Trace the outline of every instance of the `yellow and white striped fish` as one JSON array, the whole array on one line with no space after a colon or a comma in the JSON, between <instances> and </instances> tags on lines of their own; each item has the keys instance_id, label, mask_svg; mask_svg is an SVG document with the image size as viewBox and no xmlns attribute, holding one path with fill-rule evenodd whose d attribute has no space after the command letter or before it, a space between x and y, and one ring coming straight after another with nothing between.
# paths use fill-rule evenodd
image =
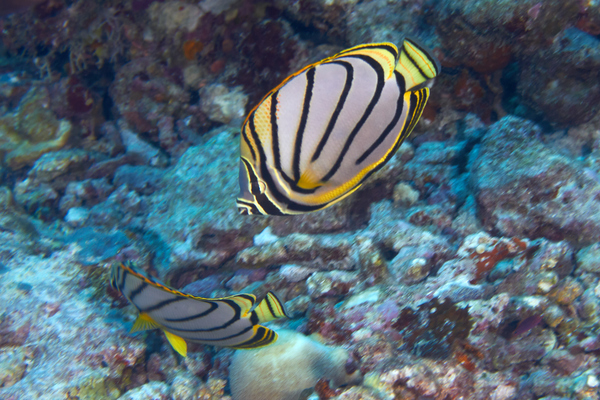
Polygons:
<instances>
[{"instance_id":1,"label":"yellow and white striped fish","mask_svg":"<svg viewBox=\"0 0 600 400\"><path fill-rule=\"evenodd\" d=\"M400 51L391 43L364 44L343 51L331 57L310 65L293 74L268 93L248 115L241 130L240 194L236 202L241 214L264 214L273 215L298 214L322 209L342 199L358 189L365 179L386 163L413 129L421 115L429 95L429 88L440 69L437 60L414 41L406 38Z\"/></svg>"},{"instance_id":2,"label":"yellow and white striped fish","mask_svg":"<svg viewBox=\"0 0 600 400\"><path fill-rule=\"evenodd\" d=\"M135 306L139 314L130 332L151 329L161 329L172 347L184 357L188 354L186 341L240 349L259 348L277 341L277 332L258 324L287 316L283 305L276 295L271 292L255 307L256 297L251 294L240 294L223 298L201 298L175 290L166 286L132 266L119 263L112 266L110 278L111 286L119 291Z\"/></svg>"}]
</instances>

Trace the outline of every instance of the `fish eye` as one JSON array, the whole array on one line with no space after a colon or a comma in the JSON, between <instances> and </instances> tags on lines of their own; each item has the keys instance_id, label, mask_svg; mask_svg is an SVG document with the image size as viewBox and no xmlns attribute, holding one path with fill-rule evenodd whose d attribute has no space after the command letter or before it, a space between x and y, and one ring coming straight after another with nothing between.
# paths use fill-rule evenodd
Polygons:
<instances>
[{"instance_id":1,"label":"fish eye","mask_svg":"<svg viewBox=\"0 0 600 400\"><path fill-rule=\"evenodd\" d=\"M348 375L350 375L357 371L358 367L358 361L353 358L349 358L346 362L345 366L345 370Z\"/></svg>"},{"instance_id":2,"label":"fish eye","mask_svg":"<svg viewBox=\"0 0 600 400\"><path fill-rule=\"evenodd\" d=\"M262 181L253 181L250 186L250 190L252 194L256 196L257 195L262 194L265 192L266 188L266 184Z\"/></svg>"}]
</instances>

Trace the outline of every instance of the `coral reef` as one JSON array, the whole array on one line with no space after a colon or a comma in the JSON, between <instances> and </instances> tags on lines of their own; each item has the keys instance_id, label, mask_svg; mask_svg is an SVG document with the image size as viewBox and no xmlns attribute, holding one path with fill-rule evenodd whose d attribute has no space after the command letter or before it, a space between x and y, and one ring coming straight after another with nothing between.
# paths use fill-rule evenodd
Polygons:
<instances>
[{"instance_id":1,"label":"coral reef","mask_svg":"<svg viewBox=\"0 0 600 400\"><path fill-rule=\"evenodd\" d=\"M315 372L291 397L344 400L425 399L599 399L600 313L600 5L599 1L377 0L300 0L296 1L218 0L28 0L0 5L0 305L0 399L102 399L229 400L240 398L239 376L271 368L252 383L266 382L278 372L270 363L287 354L288 336L330 354L337 351L334 368L298 367L309 351L291 356L295 379ZM416 129L384 167L371 176L357 192L324 211L282 218L240 216L234 204L238 188L240 126L246 113L271 89L295 70L351 46L374 41L401 43L406 35L417 39L440 59L442 68ZM110 264L128 259L172 286L199 296L220 297L242 292L261 296L272 290L284 301L291 319L278 322L282 341L255 353L268 355L256 368L247 368L251 354L199 345L190 346L187 359L180 358L156 332L128 335L134 315L106 280Z\"/></svg>"},{"instance_id":2,"label":"coral reef","mask_svg":"<svg viewBox=\"0 0 600 400\"><path fill-rule=\"evenodd\" d=\"M72 133L73 127L71 122L67 120L58 120L50 108L51 99L48 90L43 87L33 87L22 98L15 113L3 115L0 121L0 152L3 156L3 163L12 169L18 169L34 163L39 157L48 152L64 147Z\"/></svg>"},{"instance_id":3,"label":"coral reef","mask_svg":"<svg viewBox=\"0 0 600 400\"><path fill-rule=\"evenodd\" d=\"M600 184L596 177L587 173L585 169L574 167L574 160L547 145L537 137L541 132L540 128L528 121L512 117L508 117L491 126L481 144L471 166L471 177L484 226L496 229L503 234L509 236L545 237L555 240L567 239L576 243L587 244L597 241L600 237L597 217L600 216L600 205L597 196Z\"/></svg>"}]
</instances>

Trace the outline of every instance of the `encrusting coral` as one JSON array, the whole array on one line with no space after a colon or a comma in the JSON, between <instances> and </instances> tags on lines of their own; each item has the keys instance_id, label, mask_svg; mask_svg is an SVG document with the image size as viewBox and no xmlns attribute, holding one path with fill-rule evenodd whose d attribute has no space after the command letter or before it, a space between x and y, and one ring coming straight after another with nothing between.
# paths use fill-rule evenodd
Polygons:
<instances>
[{"instance_id":1,"label":"encrusting coral","mask_svg":"<svg viewBox=\"0 0 600 400\"><path fill-rule=\"evenodd\" d=\"M311 390L320 379L327 379L331 387L336 388L341 385L358 383L361 379L361 374L356 367L352 358L348 352L340 347L327 346L312 338L293 331L285 330L278 330L279 338L274 344L263 348L252 350L239 350L234 354L230 368L230 382L233 400L299 400L301 395Z\"/></svg>"},{"instance_id":2,"label":"encrusting coral","mask_svg":"<svg viewBox=\"0 0 600 400\"><path fill-rule=\"evenodd\" d=\"M65 119L59 120L49 108L50 96L47 89L43 87L33 87L22 99L15 113L6 115L0 118L0 152L3 156L5 164L14 170L32 164L42 155L48 152L59 149L65 146L73 130L71 122Z\"/></svg>"}]
</instances>

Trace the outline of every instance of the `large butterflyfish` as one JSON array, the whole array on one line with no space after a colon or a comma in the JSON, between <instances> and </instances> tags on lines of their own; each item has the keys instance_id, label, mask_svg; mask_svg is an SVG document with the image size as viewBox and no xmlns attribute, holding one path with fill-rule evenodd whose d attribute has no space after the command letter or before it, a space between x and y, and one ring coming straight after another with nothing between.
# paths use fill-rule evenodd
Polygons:
<instances>
[{"instance_id":1,"label":"large butterflyfish","mask_svg":"<svg viewBox=\"0 0 600 400\"><path fill-rule=\"evenodd\" d=\"M130 332L151 329L161 329L174 349L183 356L187 355L187 342L201 343L238 349L246 349L262 347L277 341L277 333L259 324L287 316L284 306L274 293L268 292L264 299L257 304L255 295L249 294L240 294L222 298L205 298L193 296L168 287L129 264L118 263L112 267L110 277L111 285L122 293L135 307L139 314Z\"/></svg>"},{"instance_id":2,"label":"large butterflyfish","mask_svg":"<svg viewBox=\"0 0 600 400\"><path fill-rule=\"evenodd\" d=\"M268 93L248 115L241 129L240 194L236 203L241 214L264 214L273 215L298 214L322 209L344 198L359 188L364 181L387 162L414 128L422 113L430 93L429 89L440 68L438 62L429 52L412 40L406 38L400 50L392 43L377 43L360 45L343 51L331 57L307 66L290 76Z\"/></svg>"}]
</instances>

